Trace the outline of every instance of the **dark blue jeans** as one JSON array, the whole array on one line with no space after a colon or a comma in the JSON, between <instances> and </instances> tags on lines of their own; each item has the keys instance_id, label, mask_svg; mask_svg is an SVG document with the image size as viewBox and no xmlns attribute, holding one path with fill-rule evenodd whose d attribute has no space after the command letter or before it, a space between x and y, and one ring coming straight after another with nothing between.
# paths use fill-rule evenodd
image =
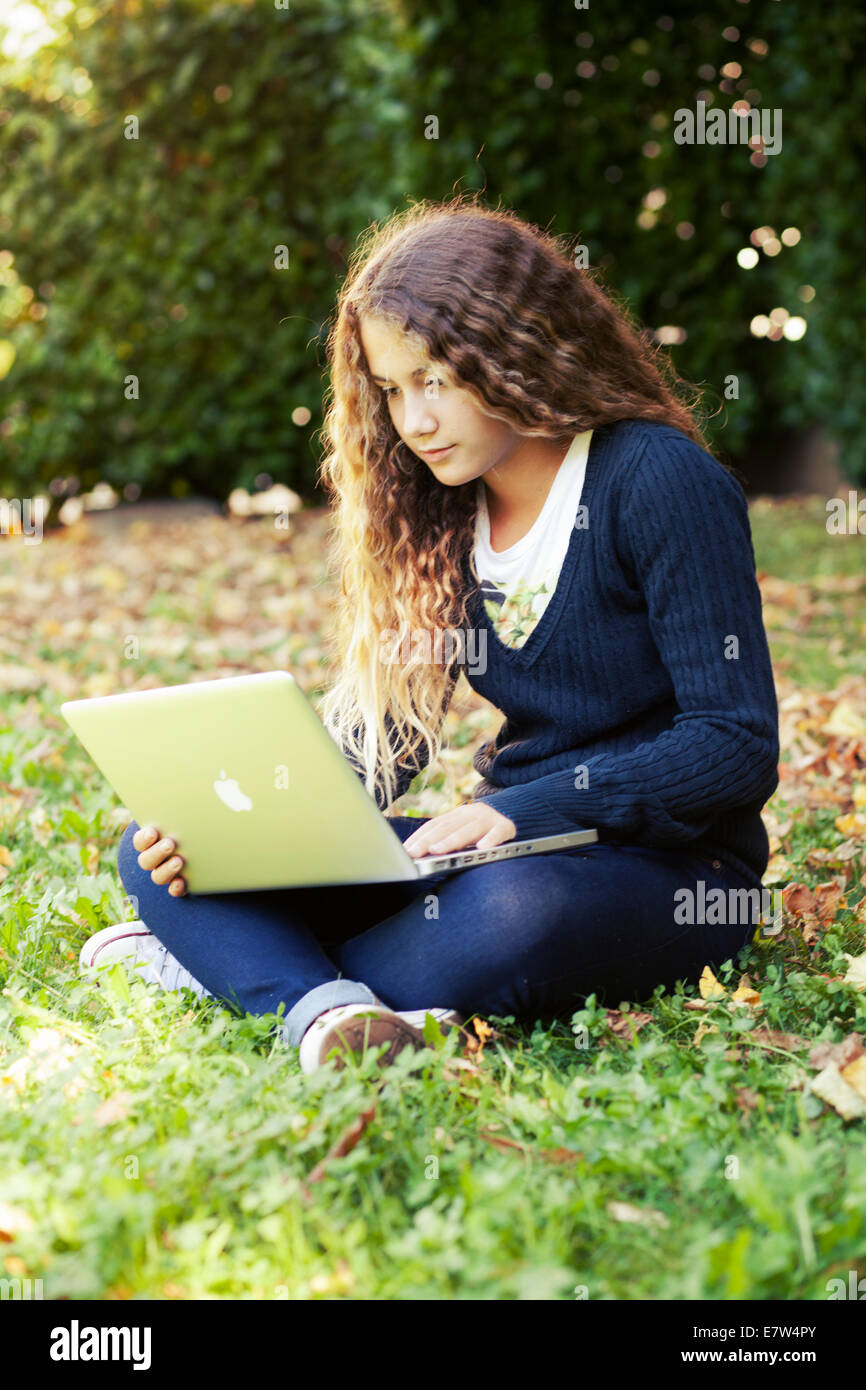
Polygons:
<instances>
[{"instance_id":1,"label":"dark blue jeans","mask_svg":"<svg viewBox=\"0 0 866 1390\"><path fill-rule=\"evenodd\" d=\"M479 865L449 876L438 875L413 883L373 883L173 897L139 868L132 838L138 827L134 821L126 828L118 850L119 875L140 919L194 977L214 995L244 1012L264 1015L285 1007L288 1040L297 1044L314 1017L335 1004L380 1000L395 1011L442 1007L527 1021L569 1019L593 991L608 1007L648 997L657 985L697 980L705 964L717 968L750 940L758 919L741 911L720 913L723 923L677 921L677 891L723 888L726 903L747 902L729 891L752 886L732 870L679 851L599 843L527 858ZM391 824L403 841L423 823L419 818L391 817Z\"/></svg>"}]
</instances>

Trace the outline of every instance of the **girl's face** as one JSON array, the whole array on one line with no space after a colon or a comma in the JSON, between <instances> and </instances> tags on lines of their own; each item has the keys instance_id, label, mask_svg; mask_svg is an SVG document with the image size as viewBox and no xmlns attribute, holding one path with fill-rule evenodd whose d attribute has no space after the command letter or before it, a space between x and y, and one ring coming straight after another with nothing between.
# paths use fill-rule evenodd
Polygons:
<instances>
[{"instance_id":1,"label":"girl's face","mask_svg":"<svg viewBox=\"0 0 866 1390\"><path fill-rule=\"evenodd\" d=\"M441 374L429 360L420 360L403 335L375 318L361 319L361 340L370 373L386 397L391 420L402 441L427 464L434 476L446 486L457 486L480 477L493 468L507 464L525 438L509 426L484 414L469 393ZM426 452L446 448L440 456Z\"/></svg>"}]
</instances>

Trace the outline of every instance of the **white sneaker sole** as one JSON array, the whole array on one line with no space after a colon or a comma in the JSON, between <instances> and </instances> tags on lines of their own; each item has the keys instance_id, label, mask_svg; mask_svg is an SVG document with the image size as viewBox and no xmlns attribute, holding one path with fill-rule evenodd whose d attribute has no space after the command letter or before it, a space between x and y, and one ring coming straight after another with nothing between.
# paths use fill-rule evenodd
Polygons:
<instances>
[{"instance_id":1,"label":"white sneaker sole","mask_svg":"<svg viewBox=\"0 0 866 1390\"><path fill-rule=\"evenodd\" d=\"M143 938L147 938L153 935L142 921L136 920L109 926L96 933L85 942L79 954L79 965L82 970L92 970L116 961L126 959L134 959L138 954L138 943Z\"/></svg>"},{"instance_id":2,"label":"white sneaker sole","mask_svg":"<svg viewBox=\"0 0 866 1390\"><path fill-rule=\"evenodd\" d=\"M387 1067L405 1047L420 1049L426 1045L420 1032L384 1006L359 1004L346 1006L327 1012L334 1017L320 1016L306 1031L299 1047L299 1060L302 1071L310 1073L326 1062L332 1053L335 1067L339 1070L345 1067L348 1053L359 1053L363 1055L368 1047L376 1048L389 1044L380 1060L382 1066Z\"/></svg>"}]
</instances>

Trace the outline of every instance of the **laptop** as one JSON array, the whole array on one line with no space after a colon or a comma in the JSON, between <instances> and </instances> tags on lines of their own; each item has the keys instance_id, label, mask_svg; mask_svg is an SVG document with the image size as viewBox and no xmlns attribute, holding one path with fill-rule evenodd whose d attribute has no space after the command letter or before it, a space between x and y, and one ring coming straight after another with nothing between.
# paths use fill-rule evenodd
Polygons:
<instances>
[{"instance_id":1,"label":"laptop","mask_svg":"<svg viewBox=\"0 0 866 1390\"><path fill-rule=\"evenodd\" d=\"M175 841L185 861L181 871L190 893L201 894L307 886L407 881L459 871L477 864L593 843L599 838L595 829L511 842L494 847L412 858L289 671L278 670L65 702L60 711L138 825L153 825Z\"/></svg>"}]
</instances>

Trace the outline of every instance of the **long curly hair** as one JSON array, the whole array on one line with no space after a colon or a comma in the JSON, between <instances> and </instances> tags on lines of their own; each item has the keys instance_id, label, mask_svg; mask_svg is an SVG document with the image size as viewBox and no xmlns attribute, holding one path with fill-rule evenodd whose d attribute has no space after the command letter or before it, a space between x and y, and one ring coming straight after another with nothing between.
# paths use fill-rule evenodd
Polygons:
<instances>
[{"instance_id":1,"label":"long curly hair","mask_svg":"<svg viewBox=\"0 0 866 1390\"><path fill-rule=\"evenodd\" d=\"M442 377L469 392L482 412L525 435L558 440L626 418L672 424L705 449L707 445L696 418L702 392L682 380L649 331L635 324L625 302L603 287L598 272L577 266L572 246L506 211L481 206L478 194L464 194L436 204L423 200L366 229L358 241L338 296L326 349L330 375L322 434L328 447L317 478L334 504L328 558L340 578L335 635L326 640L334 678L318 709L326 729L363 776L367 790L387 809L393 802L398 769L418 768L416 755L423 746L430 765L441 753L442 723L460 671L450 657L455 647L416 640L416 635L468 630L466 574L479 578L472 555L477 504L476 481L445 487L401 439L391 421L386 398L370 376L360 335L361 321L369 317L399 332ZM384 634L403 653L400 661L383 659Z\"/></svg>"}]
</instances>

